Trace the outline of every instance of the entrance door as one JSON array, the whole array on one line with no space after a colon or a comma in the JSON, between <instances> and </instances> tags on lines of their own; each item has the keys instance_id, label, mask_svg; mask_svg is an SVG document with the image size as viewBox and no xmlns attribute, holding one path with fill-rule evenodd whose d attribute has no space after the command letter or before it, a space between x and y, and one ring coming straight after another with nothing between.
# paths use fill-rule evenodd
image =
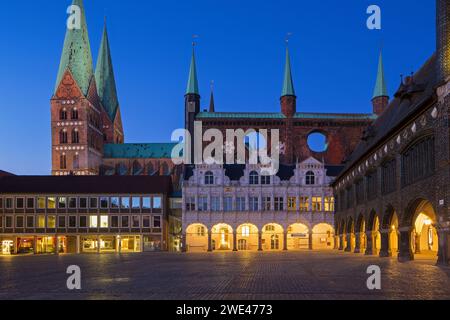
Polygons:
<instances>
[{"instance_id":1,"label":"entrance door","mask_svg":"<svg viewBox=\"0 0 450 320\"><path fill-rule=\"evenodd\" d=\"M247 240L243 239L240 239L238 242L238 249L239 251L243 251L248 250L247 245Z\"/></svg>"},{"instance_id":2,"label":"entrance door","mask_svg":"<svg viewBox=\"0 0 450 320\"><path fill-rule=\"evenodd\" d=\"M277 235L272 235L271 238L271 250L279 250L279 244L280 244L279 240L279 236Z\"/></svg>"}]
</instances>

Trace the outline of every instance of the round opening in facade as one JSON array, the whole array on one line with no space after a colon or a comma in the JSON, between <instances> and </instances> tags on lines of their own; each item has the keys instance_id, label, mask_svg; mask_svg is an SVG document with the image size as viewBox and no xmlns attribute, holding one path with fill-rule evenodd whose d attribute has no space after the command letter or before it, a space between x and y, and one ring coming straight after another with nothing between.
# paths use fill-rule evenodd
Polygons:
<instances>
[{"instance_id":1,"label":"round opening in facade","mask_svg":"<svg viewBox=\"0 0 450 320\"><path fill-rule=\"evenodd\" d=\"M328 147L328 144L327 137L323 134L319 132L314 132L309 135L307 140L308 146L310 150L317 153L321 153L327 151Z\"/></svg>"}]
</instances>

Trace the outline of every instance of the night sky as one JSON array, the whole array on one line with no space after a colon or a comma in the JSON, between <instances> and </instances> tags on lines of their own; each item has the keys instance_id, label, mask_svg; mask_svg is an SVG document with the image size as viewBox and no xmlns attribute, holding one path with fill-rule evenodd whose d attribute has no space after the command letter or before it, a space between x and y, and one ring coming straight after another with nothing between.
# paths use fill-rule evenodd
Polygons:
<instances>
[{"instance_id":1,"label":"night sky","mask_svg":"<svg viewBox=\"0 0 450 320\"><path fill-rule=\"evenodd\" d=\"M389 92L391 97L400 84L400 73L407 74L418 69L435 51L435 2L428 0L345 0L302 1L298 0L257 1L249 0L167 0L161 1L145 0L114 1L108 0L84 0L86 11L94 63L97 57L104 18L106 14L125 133L126 142L169 142L172 130L184 127L184 99L190 59L192 35L198 33L197 60L203 109L208 107L210 81L215 80L216 111L231 111L278 112L283 76L286 33L291 32L290 48L295 88L298 96L298 112L331 112L370 113L379 52L382 43ZM66 10L71 0L10 1L0 9L0 38L2 42L0 53L0 169L19 174L49 174L51 169L50 100L55 83L65 32ZM368 30L366 8L372 4L378 4L382 10L382 31Z\"/></svg>"}]
</instances>

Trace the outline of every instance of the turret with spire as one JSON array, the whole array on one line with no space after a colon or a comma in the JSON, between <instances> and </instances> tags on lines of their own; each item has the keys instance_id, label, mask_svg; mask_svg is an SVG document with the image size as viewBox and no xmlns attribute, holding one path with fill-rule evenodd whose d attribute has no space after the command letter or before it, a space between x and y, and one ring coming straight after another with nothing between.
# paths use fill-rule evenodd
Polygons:
<instances>
[{"instance_id":1,"label":"turret with spire","mask_svg":"<svg viewBox=\"0 0 450 320\"><path fill-rule=\"evenodd\" d=\"M102 104L109 121L111 124L111 128L107 128L107 140L111 143L123 143L124 139L120 110L114 73L109 40L106 22L106 17L105 22L95 73L98 95Z\"/></svg>"},{"instance_id":2,"label":"turret with spire","mask_svg":"<svg viewBox=\"0 0 450 320\"><path fill-rule=\"evenodd\" d=\"M211 113L215 113L215 108L214 91L214 81L211 81L211 90L210 101L209 112Z\"/></svg>"},{"instance_id":3,"label":"turret with spire","mask_svg":"<svg viewBox=\"0 0 450 320\"><path fill-rule=\"evenodd\" d=\"M380 51L378 66L377 77L376 83L372 100L373 109L373 113L379 116L385 111L388 106L389 102L389 97L386 84L384 72L383 60L382 56L382 52Z\"/></svg>"},{"instance_id":4,"label":"turret with spire","mask_svg":"<svg viewBox=\"0 0 450 320\"><path fill-rule=\"evenodd\" d=\"M296 96L293 81L291 66L290 56L288 44L288 41L286 41L286 60L283 86L281 98L281 111L286 117L291 118L295 115L296 111Z\"/></svg>"}]
</instances>

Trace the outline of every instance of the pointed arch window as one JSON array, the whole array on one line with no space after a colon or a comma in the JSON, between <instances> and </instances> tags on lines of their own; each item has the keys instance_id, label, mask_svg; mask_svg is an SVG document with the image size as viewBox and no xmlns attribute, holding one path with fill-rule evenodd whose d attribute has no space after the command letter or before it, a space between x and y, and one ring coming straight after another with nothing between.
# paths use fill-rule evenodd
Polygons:
<instances>
[{"instance_id":1,"label":"pointed arch window","mask_svg":"<svg viewBox=\"0 0 450 320\"><path fill-rule=\"evenodd\" d=\"M73 168L75 169L79 169L80 167L79 159L79 155L80 154L76 153L73 158Z\"/></svg>"},{"instance_id":2,"label":"pointed arch window","mask_svg":"<svg viewBox=\"0 0 450 320\"><path fill-rule=\"evenodd\" d=\"M64 129L60 131L60 144L67 144L68 142L68 136L67 131L68 130Z\"/></svg>"},{"instance_id":3,"label":"pointed arch window","mask_svg":"<svg viewBox=\"0 0 450 320\"><path fill-rule=\"evenodd\" d=\"M205 175L205 185L213 185L214 183L214 174L210 171L208 171Z\"/></svg>"},{"instance_id":4,"label":"pointed arch window","mask_svg":"<svg viewBox=\"0 0 450 320\"><path fill-rule=\"evenodd\" d=\"M249 179L249 184L252 185L258 185L259 183L259 175L256 171L252 171L250 174Z\"/></svg>"},{"instance_id":5,"label":"pointed arch window","mask_svg":"<svg viewBox=\"0 0 450 320\"><path fill-rule=\"evenodd\" d=\"M316 181L314 172L310 171L306 173L306 185L315 185Z\"/></svg>"},{"instance_id":6,"label":"pointed arch window","mask_svg":"<svg viewBox=\"0 0 450 320\"><path fill-rule=\"evenodd\" d=\"M67 169L67 160L66 155L64 152L62 155L61 153L60 160L60 169L64 170Z\"/></svg>"},{"instance_id":7,"label":"pointed arch window","mask_svg":"<svg viewBox=\"0 0 450 320\"><path fill-rule=\"evenodd\" d=\"M79 109L75 108L72 110L71 119L73 120L77 120L79 119L79 115L78 110Z\"/></svg>"},{"instance_id":8,"label":"pointed arch window","mask_svg":"<svg viewBox=\"0 0 450 320\"><path fill-rule=\"evenodd\" d=\"M60 113L60 120L67 120L67 111L65 108L61 110Z\"/></svg>"},{"instance_id":9,"label":"pointed arch window","mask_svg":"<svg viewBox=\"0 0 450 320\"><path fill-rule=\"evenodd\" d=\"M72 132L72 143L74 144L78 144L80 142L79 139L79 133L78 129L74 129Z\"/></svg>"}]
</instances>

